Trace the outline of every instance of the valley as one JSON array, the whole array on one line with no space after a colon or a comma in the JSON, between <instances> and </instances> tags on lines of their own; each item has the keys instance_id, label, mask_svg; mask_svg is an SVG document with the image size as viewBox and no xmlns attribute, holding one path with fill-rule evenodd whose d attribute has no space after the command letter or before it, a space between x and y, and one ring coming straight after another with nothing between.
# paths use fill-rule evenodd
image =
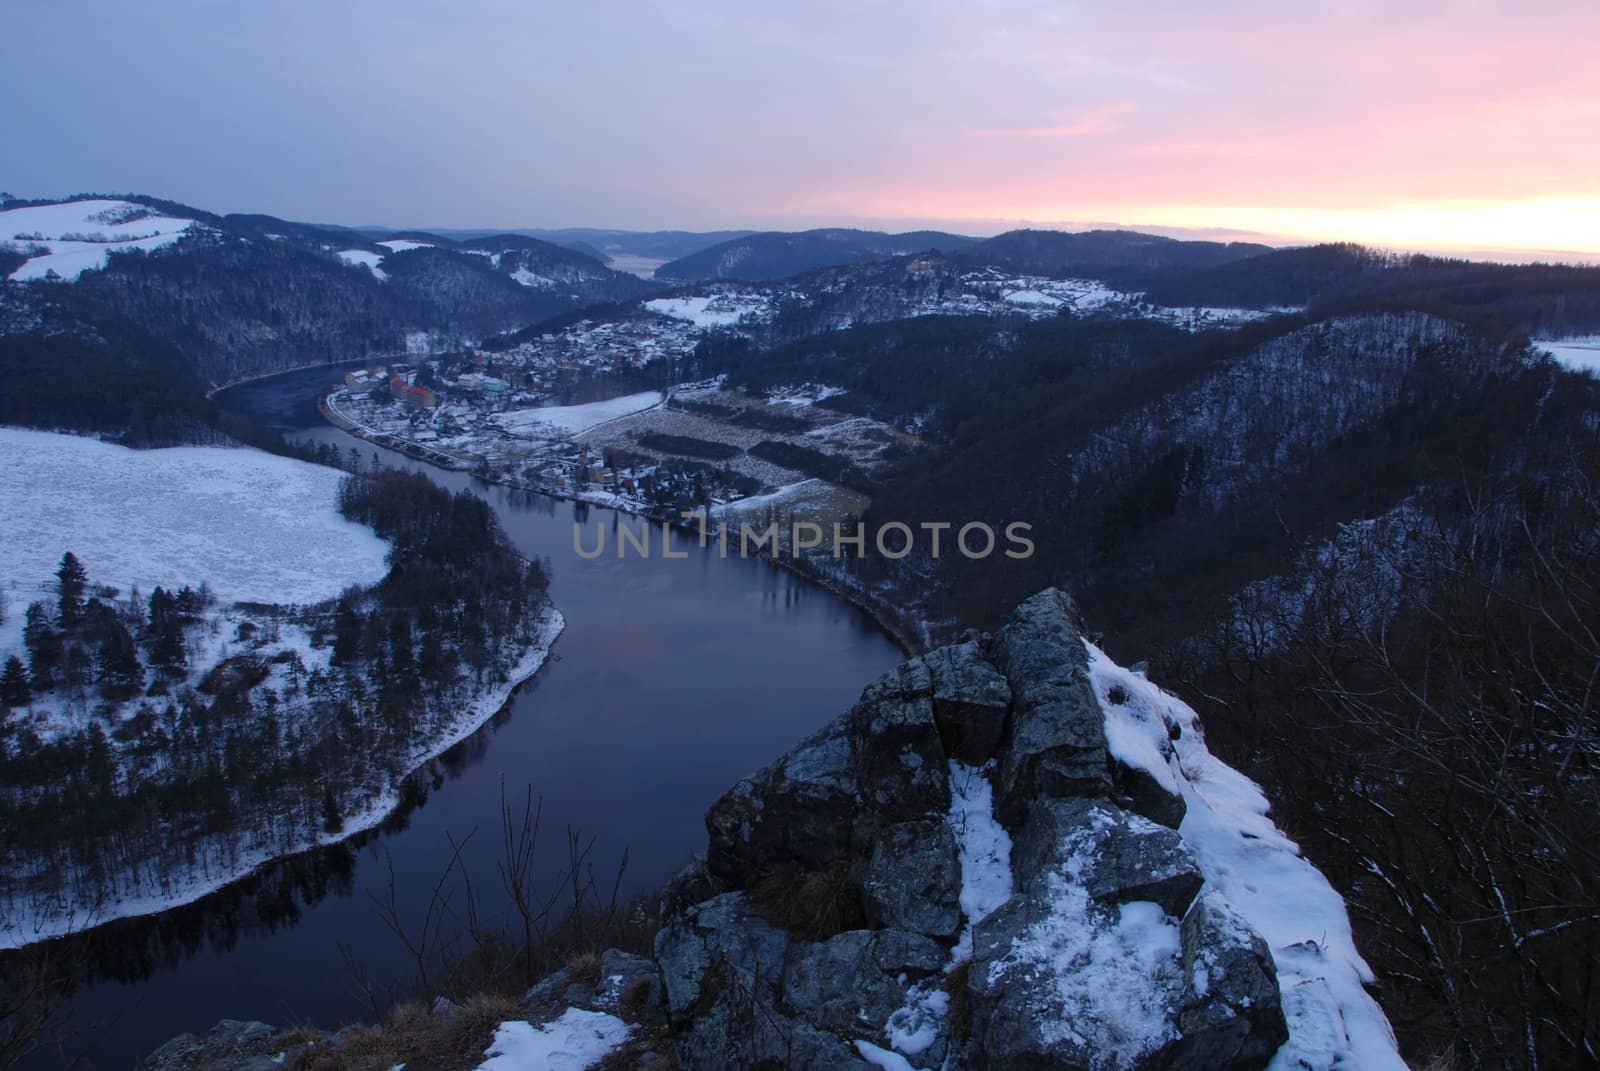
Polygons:
<instances>
[{"instance_id":1,"label":"valley","mask_svg":"<svg viewBox=\"0 0 1600 1071\"><path fill-rule=\"evenodd\" d=\"M1350 905L1366 981L1409 1050L1436 1048L1440 1007L1484 1016L1472 1043L1489 1048L1513 1029L1491 946L1416 972L1446 914L1409 912L1412 858L1462 850L1448 826L1421 837L1429 800L1466 800L1502 821L1503 839L1440 889L1487 912L1495 895L1574 930L1564 872L1505 886L1544 841L1576 852L1589 752L1559 770L1547 758L1582 733L1584 643L1598 381L1575 370L1600 319L1594 270L1381 257L1350 247L1280 250L1107 232L1034 232L884 251L867 239L796 240L805 270L773 277L767 236L734 236L703 277L680 262L669 283L616 271L592 254L523 235L344 230L253 216L221 217L154 199L99 199L80 207L25 204L0 209L36 223L0 291L0 416L14 473L43 471L84 497L46 495L25 478L7 493L27 497L0 634L29 663L18 615L39 601L79 668L6 701L8 823L49 833L12 841L5 919L17 946L60 931L88 965L70 1014L85 1024L116 1012L116 957L135 957L139 990L158 1000L222 968L193 954L206 943L261 982L205 1014L275 1016L286 955L323 963L330 984L305 989L306 1013L325 1023L354 1015L330 933L362 933L363 962L399 991L409 970L369 908L382 889L427 916L441 865L454 896L481 897L494 850L460 838L503 819L501 790L534 788L572 828L592 830L629 893L649 894L693 851L699 815L726 785L818 726L897 656L881 626L914 652L983 641L1041 588L1069 587L1098 647L1186 693L1218 755L1261 784L1279 820ZM1492 762L1482 725L1523 718L1516 704L1437 724L1400 742L1357 694L1409 709L1386 656L1425 665L1465 605L1486 606L1481 642L1551 714L1515 728L1545 741L1514 764L1520 785L1561 785L1562 800L1529 829L1465 771ZM885 530L1028 522L1031 550L1019 559L881 549ZM737 559L645 522L701 511L710 531L779 527L771 561ZM189 450L317 473L323 506L241 468L160 467ZM61 617L51 579L69 549L87 570L94 628ZM107 1043L140 1052L189 1024L171 1013ZM790 539L799 520L861 538L862 555ZM154 626L175 595L181 667ZM1532 659L1497 645L1520 628L1542 637ZM1546 1007L1563 1030L1582 1019L1564 989ZM608 232L606 259L661 247ZM625 554L620 529L664 545L659 554ZM1528 584L1566 600L1530 618ZM1471 980L1477 998L1450 997L1438 979ZM492 893L481 905L504 921L514 906ZM361 551L333 533L375 531Z\"/></svg>"}]
</instances>

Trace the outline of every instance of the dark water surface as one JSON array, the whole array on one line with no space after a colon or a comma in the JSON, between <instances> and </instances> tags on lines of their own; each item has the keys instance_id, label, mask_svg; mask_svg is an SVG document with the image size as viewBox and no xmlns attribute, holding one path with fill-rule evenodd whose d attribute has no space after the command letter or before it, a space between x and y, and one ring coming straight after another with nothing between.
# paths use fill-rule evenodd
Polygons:
<instances>
[{"instance_id":1,"label":"dark water surface","mask_svg":"<svg viewBox=\"0 0 1600 1071\"><path fill-rule=\"evenodd\" d=\"M544 804L541 864L548 873L561 865L569 825L595 837L595 873L608 886L624 848L629 856L624 891L654 887L704 844L703 811L724 789L848 707L864 685L900 660L900 652L860 611L810 584L758 561L723 560L678 537L687 560L579 559L573 551L574 504L508 490L413 462L323 425L313 401L335 373L319 368L232 388L216 399L304 440L327 442L425 472L450 489L470 488L493 504L509 537L523 553L552 561L554 598L568 623L549 660L500 718L443 758L422 778L427 798L394 826L355 845L298 858L186 909L100 928L70 943L67 950L102 978L78 993L72 1009L80 1031L94 1039L87 1067L124 1068L177 1032L203 1031L221 1017L331 1026L364 1014L342 946L378 985L404 984L409 972L405 952L376 915L367 893L386 890L391 859L403 912L420 924L429 891L450 857L449 842L477 831L463 854L490 919L504 917L496 870L501 781L517 796L530 784ZM594 526L642 523L597 508L588 512L587 545L593 546Z\"/></svg>"}]
</instances>

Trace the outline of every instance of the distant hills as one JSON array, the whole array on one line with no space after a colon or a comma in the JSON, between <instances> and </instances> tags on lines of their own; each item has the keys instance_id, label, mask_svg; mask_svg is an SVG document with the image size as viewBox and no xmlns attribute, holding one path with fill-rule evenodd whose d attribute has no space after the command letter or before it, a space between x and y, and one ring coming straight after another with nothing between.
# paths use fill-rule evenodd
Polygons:
<instances>
[{"instance_id":1,"label":"distant hills","mask_svg":"<svg viewBox=\"0 0 1600 1071\"><path fill-rule=\"evenodd\" d=\"M831 228L792 232L765 232L752 234L716 244L657 267L656 278L670 283L691 283L722 279L759 282L785 278L819 269L886 259L890 257L933 251L951 253L977 244L979 239L935 231L916 231L899 234L840 228Z\"/></svg>"},{"instance_id":2,"label":"distant hills","mask_svg":"<svg viewBox=\"0 0 1600 1071\"><path fill-rule=\"evenodd\" d=\"M1147 272L1210 268L1273 252L1272 247L1261 244L1182 240L1125 230L1095 230L1083 232L1025 229L1007 232L978 243L959 253L957 259L978 266L994 266L1014 271L1049 276L1074 275L1097 277L1110 273Z\"/></svg>"},{"instance_id":3,"label":"distant hills","mask_svg":"<svg viewBox=\"0 0 1600 1071\"><path fill-rule=\"evenodd\" d=\"M502 231L442 229L435 233L462 240L499 233L526 236L557 245L589 252L603 260L621 255L668 261L687 256L712 246L744 238L757 232L746 230L724 230L701 232L677 230L643 231L597 228L573 228L539 229L514 228Z\"/></svg>"}]
</instances>

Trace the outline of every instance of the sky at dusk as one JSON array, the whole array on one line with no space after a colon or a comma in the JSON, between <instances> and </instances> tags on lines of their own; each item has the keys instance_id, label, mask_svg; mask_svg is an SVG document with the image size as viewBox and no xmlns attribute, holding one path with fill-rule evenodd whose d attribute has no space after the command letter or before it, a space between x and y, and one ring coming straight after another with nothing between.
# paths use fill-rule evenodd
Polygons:
<instances>
[{"instance_id":1,"label":"sky at dusk","mask_svg":"<svg viewBox=\"0 0 1600 1071\"><path fill-rule=\"evenodd\" d=\"M219 212L256 211L321 222L443 227L795 228L833 224L993 233L1023 221L1044 225L1117 224L1214 235L1236 231L1278 240L1349 238L1397 248L1600 253L1600 2L1528 2L1064 2L922 3L717 0L702 3L377 0L298 2L3 0L0 17L10 92L0 115L0 190L31 198L89 191L155 193Z\"/></svg>"}]
</instances>

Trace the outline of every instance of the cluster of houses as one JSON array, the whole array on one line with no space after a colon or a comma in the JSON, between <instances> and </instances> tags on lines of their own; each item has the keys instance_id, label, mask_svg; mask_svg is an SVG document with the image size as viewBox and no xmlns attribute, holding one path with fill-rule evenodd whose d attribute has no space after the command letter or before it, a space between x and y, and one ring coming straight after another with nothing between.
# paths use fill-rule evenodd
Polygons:
<instances>
[{"instance_id":1,"label":"cluster of houses","mask_svg":"<svg viewBox=\"0 0 1600 1071\"><path fill-rule=\"evenodd\" d=\"M414 382L416 373L400 369L393 370L378 368L347 373L344 378L346 390L354 396L370 396L387 390L393 399L402 403L409 409L429 409L437 407L439 400L435 391Z\"/></svg>"}]
</instances>

